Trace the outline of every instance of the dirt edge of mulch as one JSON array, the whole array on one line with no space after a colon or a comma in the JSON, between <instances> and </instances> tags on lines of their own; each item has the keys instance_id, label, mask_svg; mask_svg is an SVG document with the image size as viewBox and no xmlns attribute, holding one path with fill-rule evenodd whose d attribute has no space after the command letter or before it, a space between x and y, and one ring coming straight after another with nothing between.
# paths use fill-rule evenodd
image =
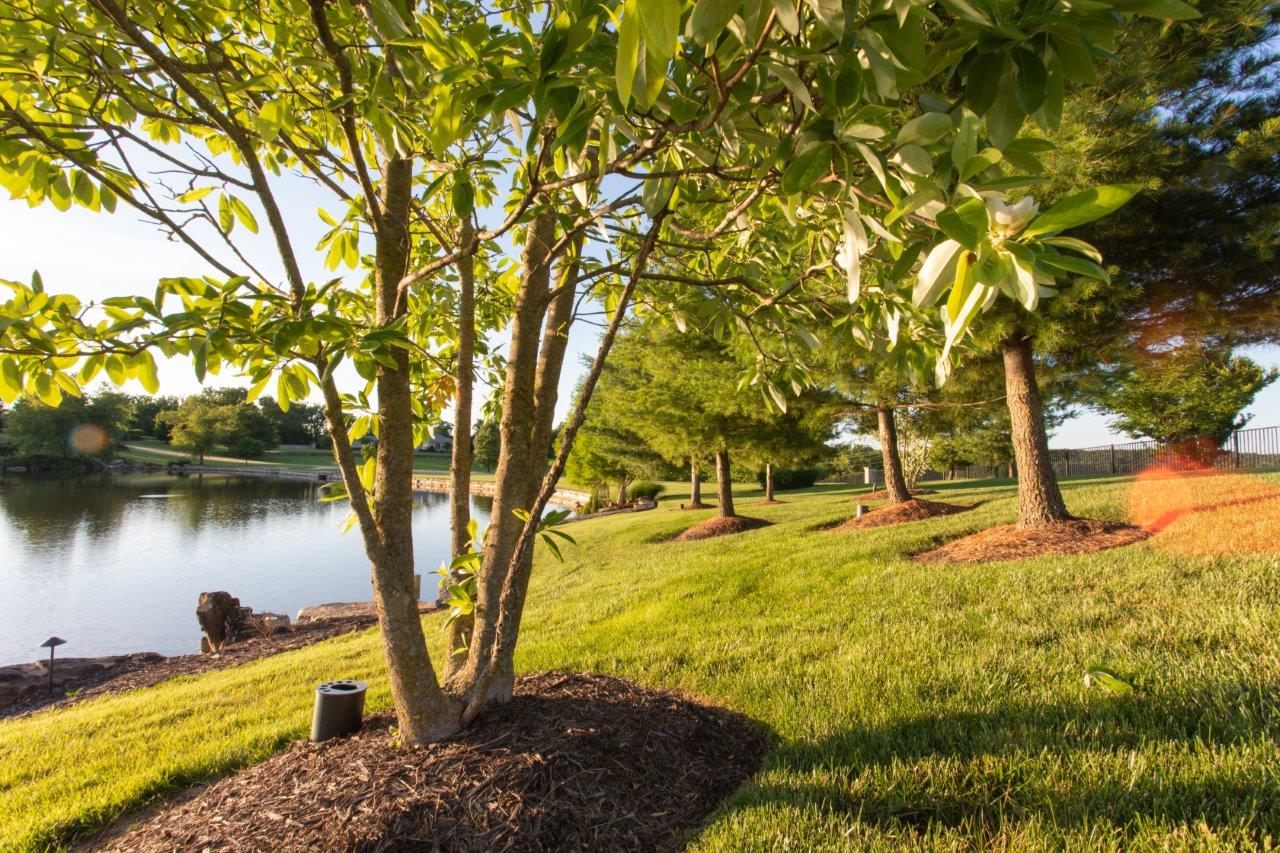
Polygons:
<instances>
[{"instance_id":1,"label":"dirt edge of mulch","mask_svg":"<svg viewBox=\"0 0 1280 853\"><path fill-rule=\"evenodd\" d=\"M254 637L226 646L216 654L196 654L154 657L148 654L140 654L105 671L59 684L52 695L42 693L0 708L0 720L22 717L51 708L70 705L92 698L156 685L173 678L219 670L311 645L328 639L373 627L377 617L371 614L297 624L290 631L263 637ZM424 605L424 613L436 608Z\"/></svg>"},{"instance_id":2,"label":"dirt edge of mulch","mask_svg":"<svg viewBox=\"0 0 1280 853\"><path fill-rule=\"evenodd\" d=\"M679 849L712 812L760 768L770 740L763 726L736 712L607 676L552 672L518 678L513 701L487 710L473 726L450 739L423 747L398 744L389 711L369 718L362 733L318 744L300 740L273 757L208 786L120 822L86 842L92 849L125 851L220 850L450 850Z\"/></svg>"},{"instance_id":3,"label":"dirt edge of mulch","mask_svg":"<svg viewBox=\"0 0 1280 853\"><path fill-rule=\"evenodd\" d=\"M919 563L954 564L1005 561L1047 556L1088 554L1126 546L1145 540L1151 535L1148 531L1128 523L1093 519L1073 519L1042 528L1021 529L1014 525L999 526L953 540L933 549L911 555Z\"/></svg>"},{"instance_id":4,"label":"dirt edge of mulch","mask_svg":"<svg viewBox=\"0 0 1280 853\"><path fill-rule=\"evenodd\" d=\"M916 498L907 501L870 510L860 518L856 517L827 528L833 532L845 532L894 525L961 513L974 509L978 504L961 505L937 502Z\"/></svg>"},{"instance_id":5,"label":"dirt edge of mulch","mask_svg":"<svg viewBox=\"0 0 1280 853\"><path fill-rule=\"evenodd\" d=\"M885 489L880 489L871 492L860 494L855 494L852 499L855 502L883 500L889 498L889 492ZM917 496L937 494L937 490L925 488L911 488L908 493L912 496Z\"/></svg>"},{"instance_id":6,"label":"dirt edge of mulch","mask_svg":"<svg viewBox=\"0 0 1280 853\"><path fill-rule=\"evenodd\" d=\"M695 525L672 537L669 541L680 542L697 541L720 536L735 534L764 527L771 526L773 522L758 518L743 516L722 517L716 516Z\"/></svg>"}]
</instances>

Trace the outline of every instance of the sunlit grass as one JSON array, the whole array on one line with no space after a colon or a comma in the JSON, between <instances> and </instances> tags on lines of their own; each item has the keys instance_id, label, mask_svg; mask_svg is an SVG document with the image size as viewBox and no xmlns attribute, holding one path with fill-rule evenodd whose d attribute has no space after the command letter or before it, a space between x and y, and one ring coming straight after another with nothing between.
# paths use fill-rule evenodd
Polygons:
<instances>
[{"instance_id":1,"label":"sunlit grass","mask_svg":"<svg viewBox=\"0 0 1280 853\"><path fill-rule=\"evenodd\" d=\"M674 509L688 495L672 490L657 512L601 518L568 528L579 541L562 564L540 555L518 662L522 670L580 668L676 689L740 710L770 726L777 743L759 777L725 805L693 842L704 849L854 849L908 845L933 848L1237 847L1280 838L1280 560L1266 555L1201 557L1162 547L1162 535L1127 549L1085 556L947 568L916 564L903 556L948 538L1012 520L1015 507L1011 488L957 483L937 498L984 502L973 512L897 527L836 534L813 529L852 513L849 488L821 486L766 508L744 491L738 511L774 520L775 526L727 538L677 544L660 541L711 514ZM53 842L167 792L256 760L306 732L313 683L337 676L373 679L372 706L385 706L378 639L366 633L229 670L0 725L0 849ZM1069 482L1067 503L1079 515L1120 519L1127 512L1130 480ZM1124 695L1084 685L1084 672L1104 666L1135 687ZM438 647L438 621L429 621L429 635Z\"/></svg>"}]
</instances>

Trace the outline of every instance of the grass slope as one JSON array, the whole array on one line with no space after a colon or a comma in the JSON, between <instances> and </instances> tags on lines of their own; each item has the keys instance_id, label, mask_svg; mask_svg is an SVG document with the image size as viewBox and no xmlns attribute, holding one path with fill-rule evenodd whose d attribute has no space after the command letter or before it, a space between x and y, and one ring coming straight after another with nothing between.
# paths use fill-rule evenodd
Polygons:
<instances>
[{"instance_id":1,"label":"grass slope","mask_svg":"<svg viewBox=\"0 0 1280 853\"><path fill-rule=\"evenodd\" d=\"M1280 840L1280 691L1280 560L1273 556L1209 558L1170 554L1156 539L1130 548L1086 556L939 568L903 558L943 539L1013 520L1011 488L946 488L937 499L985 502L972 512L905 525L853 532L813 532L853 511L848 488L818 487L778 505L742 507L776 524L735 536L683 544L659 541L710 515L672 509L688 495L672 493L657 512L602 518L571 527L579 542L562 565L540 554L522 640L521 670L584 669L678 689L743 711L771 727L777 743L759 777L726 803L693 843L698 849L835 849L1004 846L1026 849L1236 847ZM161 793L231 771L306 733L312 683L335 676L373 679L372 706L385 705L378 638L370 632L236 668L0 725L0 849L53 844ZM1116 480L1067 483L1068 506L1077 514L1120 519L1130 484ZM1084 673L1092 666L1107 666L1137 686L1124 696L1084 685ZM440 634L433 621L428 634L438 649Z\"/></svg>"}]
</instances>

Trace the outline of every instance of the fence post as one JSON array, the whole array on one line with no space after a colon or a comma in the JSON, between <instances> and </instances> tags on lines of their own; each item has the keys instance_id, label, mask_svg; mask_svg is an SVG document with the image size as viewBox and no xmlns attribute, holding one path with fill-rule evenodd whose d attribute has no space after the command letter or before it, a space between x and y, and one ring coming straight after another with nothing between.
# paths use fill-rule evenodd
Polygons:
<instances>
[{"instance_id":1,"label":"fence post","mask_svg":"<svg viewBox=\"0 0 1280 853\"><path fill-rule=\"evenodd\" d=\"M1111 444L1109 449L1110 453L1109 468L1109 472L1112 476L1116 474L1116 468L1115 445Z\"/></svg>"},{"instance_id":2,"label":"fence post","mask_svg":"<svg viewBox=\"0 0 1280 853\"><path fill-rule=\"evenodd\" d=\"M1241 468L1240 449L1239 445L1240 441L1240 434L1238 430L1233 432L1232 436L1234 463L1235 468Z\"/></svg>"}]
</instances>

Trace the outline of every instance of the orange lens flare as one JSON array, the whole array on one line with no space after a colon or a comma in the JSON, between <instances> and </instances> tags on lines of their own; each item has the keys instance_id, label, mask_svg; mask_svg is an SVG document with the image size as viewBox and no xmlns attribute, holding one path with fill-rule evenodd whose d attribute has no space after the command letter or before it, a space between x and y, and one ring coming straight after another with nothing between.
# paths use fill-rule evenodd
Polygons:
<instances>
[{"instance_id":1,"label":"orange lens flare","mask_svg":"<svg viewBox=\"0 0 1280 853\"><path fill-rule=\"evenodd\" d=\"M95 424L85 423L76 426L71 430L68 439L70 446L75 452L85 455L96 455L107 448L109 441L109 437L103 428Z\"/></svg>"},{"instance_id":2,"label":"orange lens flare","mask_svg":"<svg viewBox=\"0 0 1280 853\"><path fill-rule=\"evenodd\" d=\"M1149 468L1139 474L1130 492L1130 514L1133 522L1153 534L1152 544L1169 552L1198 556L1213 556L1280 553L1280 486L1245 475L1184 464L1175 466L1161 465Z\"/></svg>"}]
</instances>

